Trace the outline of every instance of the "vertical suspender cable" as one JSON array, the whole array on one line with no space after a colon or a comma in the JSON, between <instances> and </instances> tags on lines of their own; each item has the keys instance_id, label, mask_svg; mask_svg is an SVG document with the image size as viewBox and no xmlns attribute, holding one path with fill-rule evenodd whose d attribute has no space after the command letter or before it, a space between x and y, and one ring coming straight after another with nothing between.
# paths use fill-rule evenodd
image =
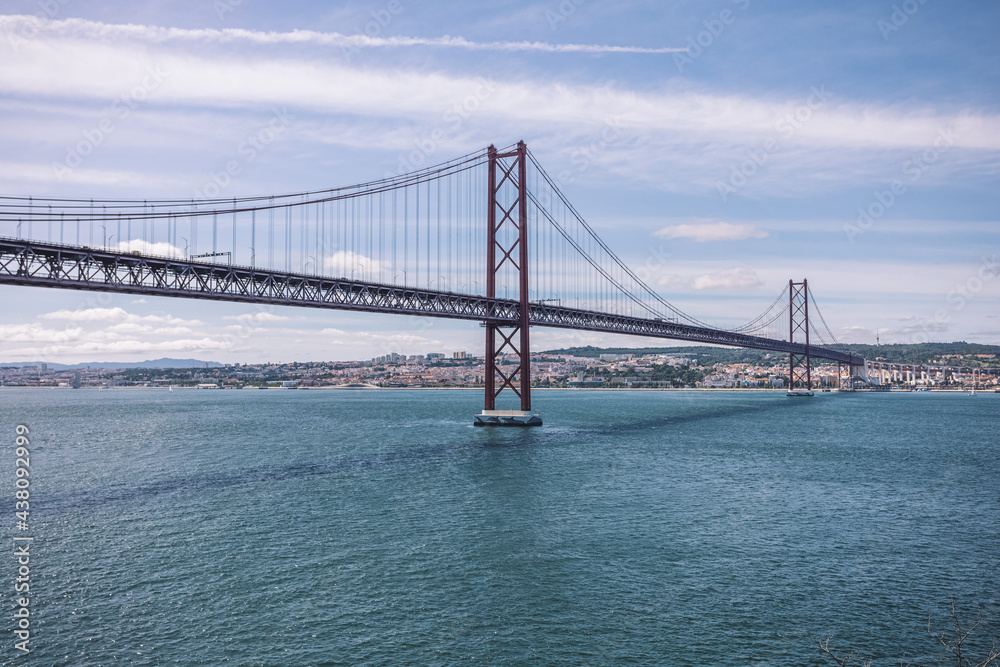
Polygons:
<instances>
[{"instance_id":1,"label":"vertical suspender cable","mask_svg":"<svg viewBox=\"0 0 1000 667\"><path fill-rule=\"evenodd\" d=\"M416 195L416 200L415 239L415 259L416 263L415 270L415 285L419 285L420 269L420 239L419 230L420 194L419 182L415 185Z\"/></svg>"},{"instance_id":2,"label":"vertical suspender cable","mask_svg":"<svg viewBox=\"0 0 1000 667\"><path fill-rule=\"evenodd\" d=\"M403 270L404 286L408 285L407 269L408 269L408 216L408 195L409 191L408 187L404 187L404 218L403 237L404 241L403 264Z\"/></svg>"},{"instance_id":3,"label":"vertical suspender cable","mask_svg":"<svg viewBox=\"0 0 1000 667\"><path fill-rule=\"evenodd\" d=\"M233 202L232 225L233 229L232 230L233 237L232 248L232 261L235 262L236 260L237 244L237 229L236 216L236 200L234 197Z\"/></svg>"}]
</instances>

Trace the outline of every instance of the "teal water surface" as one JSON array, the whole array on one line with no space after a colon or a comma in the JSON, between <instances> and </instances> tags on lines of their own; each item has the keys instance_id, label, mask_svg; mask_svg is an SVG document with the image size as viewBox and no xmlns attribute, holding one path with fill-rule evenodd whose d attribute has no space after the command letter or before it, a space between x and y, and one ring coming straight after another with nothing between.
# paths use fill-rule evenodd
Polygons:
<instances>
[{"instance_id":1,"label":"teal water surface","mask_svg":"<svg viewBox=\"0 0 1000 667\"><path fill-rule=\"evenodd\" d=\"M941 617L952 594L971 609L1000 603L1000 394L821 394L805 400L767 392L539 392L533 398L547 425L534 429L472 428L481 394L459 391L4 390L0 392L6 477L5 550L14 534L14 426L22 422L31 428L32 646L30 657L18 657L10 631L3 635L2 664L73 665L387 665L822 665L816 642L827 637L884 661L935 653L926 631L929 616ZM2 560L0 580L11 582L17 567L13 558ZM13 609L13 584L4 583L5 610Z\"/></svg>"}]
</instances>

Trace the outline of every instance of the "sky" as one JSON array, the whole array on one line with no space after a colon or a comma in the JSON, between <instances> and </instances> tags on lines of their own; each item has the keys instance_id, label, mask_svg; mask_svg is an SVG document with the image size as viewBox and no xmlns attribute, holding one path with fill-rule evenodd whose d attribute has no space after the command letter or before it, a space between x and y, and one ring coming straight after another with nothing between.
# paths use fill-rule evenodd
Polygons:
<instances>
[{"instance_id":1,"label":"sky","mask_svg":"<svg viewBox=\"0 0 1000 667\"><path fill-rule=\"evenodd\" d=\"M271 3L258 0L193 0L83 3L78 0L4 0L0 10L0 195L112 198L194 198L231 159L241 168L224 187L226 196L263 195L343 186L392 174L415 155L427 164L523 139L549 173L558 174L566 195L622 259L648 276L664 297L698 319L722 325L748 320L764 309L790 279L807 278L826 321L841 342L917 342L958 340L1000 344L1000 86L1000 6L996 2L927 0L843 2L732 0L601 2L590 0L463 2L412 0ZM483 352L483 331L476 323L421 318L2 286L0 362L137 361L167 356L240 363L366 359L386 353ZM533 350L575 345L660 346L665 342L584 332L533 329ZM251 157L238 150L242 142L269 126L280 130Z\"/></svg>"}]
</instances>

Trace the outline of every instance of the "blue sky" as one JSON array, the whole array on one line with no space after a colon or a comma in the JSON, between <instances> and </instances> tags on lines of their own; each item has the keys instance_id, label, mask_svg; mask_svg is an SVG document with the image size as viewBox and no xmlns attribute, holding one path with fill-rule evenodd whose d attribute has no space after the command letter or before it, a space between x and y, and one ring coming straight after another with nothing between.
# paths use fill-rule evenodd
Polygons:
<instances>
[{"instance_id":1,"label":"blue sky","mask_svg":"<svg viewBox=\"0 0 1000 667\"><path fill-rule=\"evenodd\" d=\"M670 2L445 2L267 3L253 0L123 3L6 1L0 24L0 194L100 197L191 197L235 154L242 139L282 116L281 132L225 188L233 196L319 189L382 177L440 127L447 131L427 157L432 162L523 138L550 173L565 176L565 193L622 257L647 273L666 298L700 319L724 325L752 318L792 278L808 277L828 323L843 342L872 342L877 326L884 341L962 340L1000 344L1000 270L996 265L1000 218L1000 46L995 38L1000 6L992 2L763 2L759 0ZM475 324L297 309L257 310L237 305L4 287L0 331L0 360L67 362L188 357L234 362L369 358L389 352L482 351L482 330ZM534 330L534 349L575 344L644 345L650 341L584 333ZM114 127L71 169L69 153L104 120ZM485 81L491 89L462 123L445 122L447 111L482 89ZM595 144L608 126L617 128L611 141Z\"/></svg>"}]
</instances>

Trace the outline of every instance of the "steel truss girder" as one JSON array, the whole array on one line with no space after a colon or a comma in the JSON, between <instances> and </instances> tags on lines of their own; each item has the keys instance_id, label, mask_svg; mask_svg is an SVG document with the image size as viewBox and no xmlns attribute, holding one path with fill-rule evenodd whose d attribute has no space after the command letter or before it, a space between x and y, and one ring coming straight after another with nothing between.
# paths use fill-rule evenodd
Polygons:
<instances>
[{"instance_id":1,"label":"steel truss girder","mask_svg":"<svg viewBox=\"0 0 1000 667\"><path fill-rule=\"evenodd\" d=\"M339 279L173 259L23 241L0 240L0 283L7 284L270 304L445 317L458 319L511 321L518 319L520 310L516 302L490 300L480 297Z\"/></svg>"},{"instance_id":2,"label":"steel truss girder","mask_svg":"<svg viewBox=\"0 0 1000 667\"><path fill-rule=\"evenodd\" d=\"M225 301L413 315L482 321L497 327L518 328L522 320L519 301L483 297L273 271L108 251L98 248L76 247L0 238L0 284ZM544 303L529 303L527 321L532 326L613 333L705 343L789 353L806 354L802 344L665 321L575 309ZM810 356L862 366L865 360L842 352L810 346Z\"/></svg>"}]
</instances>

